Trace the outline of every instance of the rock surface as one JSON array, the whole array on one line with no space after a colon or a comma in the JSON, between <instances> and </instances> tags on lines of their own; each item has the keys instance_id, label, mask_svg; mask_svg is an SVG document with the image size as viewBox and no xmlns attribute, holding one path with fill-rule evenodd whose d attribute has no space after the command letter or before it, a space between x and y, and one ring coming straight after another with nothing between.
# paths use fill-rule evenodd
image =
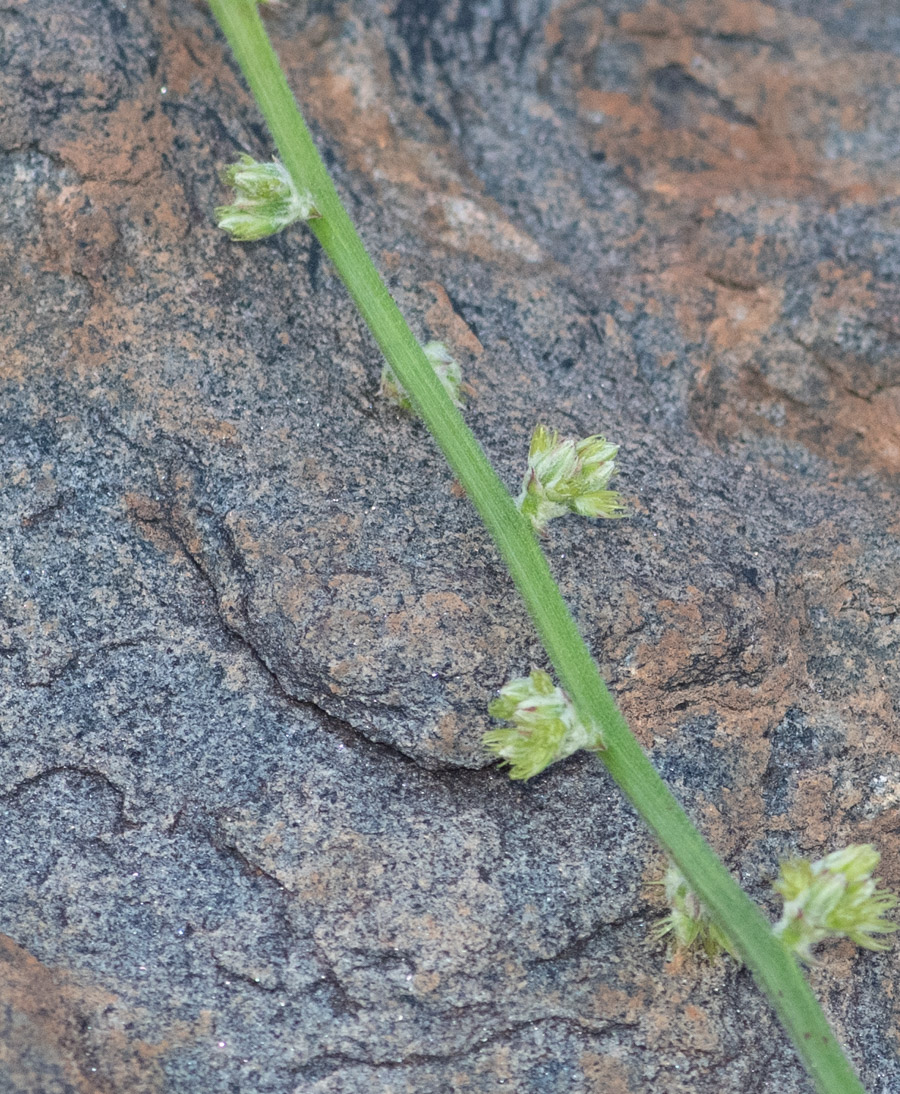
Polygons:
<instances>
[{"instance_id":1,"label":"rock surface","mask_svg":"<svg viewBox=\"0 0 900 1094\"><path fill-rule=\"evenodd\" d=\"M670 962L652 934L662 856L600 767L577 757L522 788L489 767L479 745L487 702L506 679L546 662L497 556L420 424L378 400L379 355L316 245L302 230L248 247L229 244L211 223L223 164L272 147L208 11L192 3L16 0L0 16L0 467L0 602L2 879L0 897L3 1094L430 1094L514 1091L518 1094L799 1094L812 1088L748 974L728 963ZM417 334L449 343L475 392L466 416L511 489L516 489L534 422L618 441L629 520L600 526L570 518L552 525L545 545L567 598L642 743L742 883L774 913L767 885L780 857L870 840L882 849L884 882L900 888L900 170L900 16L879 0L610 0L351 3L267 8L268 27L352 214ZM900 1089L897 957L826 947L813 984L873 1094Z\"/></svg>"}]
</instances>

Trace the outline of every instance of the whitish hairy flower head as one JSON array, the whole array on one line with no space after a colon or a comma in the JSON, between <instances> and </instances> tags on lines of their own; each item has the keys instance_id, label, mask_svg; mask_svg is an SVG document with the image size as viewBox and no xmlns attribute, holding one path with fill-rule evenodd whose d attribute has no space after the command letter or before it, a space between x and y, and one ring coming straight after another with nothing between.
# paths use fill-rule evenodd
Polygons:
<instances>
[{"instance_id":1,"label":"whitish hairy flower head","mask_svg":"<svg viewBox=\"0 0 900 1094\"><path fill-rule=\"evenodd\" d=\"M233 204L216 207L215 214L218 226L229 233L232 239L240 241L255 241L274 234L298 220L306 220L320 217L310 194L298 191L286 169L277 161L264 163L258 162L248 155L242 155L239 161L225 168L221 175L222 181L234 190Z\"/></svg>"},{"instance_id":2,"label":"whitish hairy flower head","mask_svg":"<svg viewBox=\"0 0 900 1094\"><path fill-rule=\"evenodd\" d=\"M620 494L606 488L616 469L615 463L618 447L608 442L598 434L579 440L572 438L561 439L556 431L538 424L532 436L526 471L517 504L524 515L528 516L536 530L541 531L550 520L569 511L585 516L613 518L621 517L625 512Z\"/></svg>"},{"instance_id":3,"label":"whitish hairy flower head","mask_svg":"<svg viewBox=\"0 0 900 1094\"><path fill-rule=\"evenodd\" d=\"M895 931L899 928L882 914L897 906L897 899L891 892L877 889L877 880L872 876L881 856L872 845L850 845L815 862L797 858L780 864L780 878L773 885L785 900L782 917L774 929L785 944L807 963L813 963L811 948L824 939L846 937L861 947L873 950L886 950L888 944L877 936Z\"/></svg>"},{"instance_id":4,"label":"whitish hairy flower head","mask_svg":"<svg viewBox=\"0 0 900 1094\"><path fill-rule=\"evenodd\" d=\"M464 404L461 393L462 375L460 366L443 343L436 341L430 341L422 347L426 357L447 393L456 406L461 409ZM379 393L402 409L409 411L413 409L412 402L388 364L382 370Z\"/></svg>"},{"instance_id":5,"label":"whitish hairy flower head","mask_svg":"<svg viewBox=\"0 0 900 1094\"><path fill-rule=\"evenodd\" d=\"M670 864L663 882L670 913L655 927L655 936L660 939L670 935L676 953L683 953L700 948L710 959L724 951L736 958L736 954L726 936L711 919L707 911L691 889L677 866Z\"/></svg>"},{"instance_id":6,"label":"whitish hairy flower head","mask_svg":"<svg viewBox=\"0 0 900 1094\"><path fill-rule=\"evenodd\" d=\"M499 697L490 704L488 709L492 717L512 723L512 727L490 731L483 736L483 744L510 766L510 777L514 779L530 779L548 766L580 749L600 749L604 748L601 731L595 727L588 729L580 721L568 696L556 686L546 672L535 670L528 677L516 678L502 688Z\"/></svg>"}]
</instances>

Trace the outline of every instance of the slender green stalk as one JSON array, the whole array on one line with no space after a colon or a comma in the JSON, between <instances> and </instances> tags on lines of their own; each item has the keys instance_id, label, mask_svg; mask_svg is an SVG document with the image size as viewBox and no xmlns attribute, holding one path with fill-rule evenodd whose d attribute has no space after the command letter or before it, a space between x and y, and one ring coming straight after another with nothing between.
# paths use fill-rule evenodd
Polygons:
<instances>
[{"instance_id":1,"label":"slender green stalk","mask_svg":"<svg viewBox=\"0 0 900 1094\"><path fill-rule=\"evenodd\" d=\"M769 924L728 873L657 774L630 731L602 679L550 573L549 567L526 518L520 513L438 379L374 267L336 191L295 102L260 19L254 0L209 0L214 13L231 46L272 133L280 156L299 190L309 191L321 216L308 224L329 256L387 360L434 437L498 547L535 624L550 659L584 723L601 725L607 748L599 757L674 861L766 993L822 1094L862 1094L862 1087L836 1041L817 1002L792 956L773 935Z\"/></svg>"}]
</instances>

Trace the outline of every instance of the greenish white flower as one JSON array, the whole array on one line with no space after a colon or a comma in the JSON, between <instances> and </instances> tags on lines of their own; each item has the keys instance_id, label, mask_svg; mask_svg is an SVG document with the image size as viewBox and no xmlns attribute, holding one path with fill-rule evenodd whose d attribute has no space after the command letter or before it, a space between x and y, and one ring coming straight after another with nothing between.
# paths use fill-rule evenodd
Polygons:
<instances>
[{"instance_id":1,"label":"greenish white flower","mask_svg":"<svg viewBox=\"0 0 900 1094\"><path fill-rule=\"evenodd\" d=\"M237 163L232 164L223 170L221 176L223 183L233 188L235 199L232 204L216 207L215 215L218 226L229 233L232 239L240 241L254 241L275 234L296 221L314 219L320 216L310 193L298 191L285 167L277 161L263 163L256 161L249 155L242 155Z\"/></svg>"},{"instance_id":2,"label":"greenish white flower","mask_svg":"<svg viewBox=\"0 0 900 1094\"><path fill-rule=\"evenodd\" d=\"M813 963L811 948L824 939L847 937L859 946L872 950L886 950L888 944L877 937L897 930L899 926L882 915L897 906L897 899L891 892L877 889L877 880L872 877L881 856L872 845L853 845L830 854L815 862L798 858L780 864L780 876L773 886L785 900L782 917L774 929L783 942L805 962Z\"/></svg>"},{"instance_id":3,"label":"greenish white flower","mask_svg":"<svg viewBox=\"0 0 900 1094\"><path fill-rule=\"evenodd\" d=\"M587 728L579 719L569 698L552 680L546 672L535 670L528 677L516 678L502 688L498 698L491 702L488 709L492 717L512 723L512 728L497 729L483 735L483 744L510 766L510 778L524 780L534 777L551 764L568 756L580 749L604 749L601 730L597 727Z\"/></svg>"},{"instance_id":4,"label":"greenish white flower","mask_svg":"<svg viewBox=\"0 0 900 1094\"><path fill-rule=\"evenodd\" d=\"M464 404L461 394L462 375L460 366L444 344L438 341L431 341L422 346L423 350L437 377L456 406L461 409ZM413 410L413 403L388 364L382 369L379 394L393 402L402 409L409 411Z\"/></svg>"},{"instance_id":5,"label":"greenish white flower","mask_svg":"<svg viewBox=\"0 0 900 1094\"><path fill-rule=\"evenodd\" d=\"M527 467L517 505L537 531L541 531L549 521L570 511L584 516L614 518L623 516L625 511L620 494L606 488L616 469L614 461L619 447L608 442L598 434L579 440L572 438L561 439L556 431L538 424L532 436Z\"/></svg>"},{"instance_id":6,"label":"greenish white flower","mask_svg":"<svg viewBox=\"0 0 900 1094\"><path fill-rule=\"evenodd\" d=\"M659 940L670 934L676 953L683 953L699 948L710 958L717 956L722 952L727 952L738 960L737 955L727 937L711 919L706 909L690 888L686 879L676 865L670 863L663 881L666 897L671 912L655 927L655 935Z\"/></svg>"}]
</instances>

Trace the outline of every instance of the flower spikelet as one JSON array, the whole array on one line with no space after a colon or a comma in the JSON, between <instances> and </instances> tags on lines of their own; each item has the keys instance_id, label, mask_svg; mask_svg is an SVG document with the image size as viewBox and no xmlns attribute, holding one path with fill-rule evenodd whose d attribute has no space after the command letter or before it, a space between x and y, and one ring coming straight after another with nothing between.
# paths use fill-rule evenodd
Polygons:
<instances>
[{"instance_id":1,"label":"flower spikelet","mask_svg":"<svg viewBox=\"0 0 900 1094\"><path fill-rule=\"evenodd\" d=\"M436 341L431 341L422 346L423 350L437 377L455 405L461 409L464 403L461 393L462 383L462 374L460 366L443 343ZM400 408L407 411L413 410L413 403L388 364L382 370L379 393L384 397L395 403Z\"/></svg>"},{"instance_id":2,"label":"flower spikelet","mask_svg":"<svg viewBox=\"0 0 900 1094\"><path fill-rule=\"evenodd\" d=\"M568 438L561 439L556 431L539 424L533 432L528 457L528 463L517 505L530 520L536 530L541 531L551 519L570 511L584 516L614 518L623 516L625 511L620 493L606 489L616 470L615 459L619 449L598 434L579 440Z\"/></svg>"},{"instance_id":3,"label":"flower spikelet","mask_svg":"<svg viewBox=\"0 0 900 1094\"><path fill-rule=\"evenodd\" d=\"M892 893L877 888L877 879L872 877L881 856L872 845L853 845L830 854L815 862L799 858L780 863L780 878L772 885L785 900L782 917L774 929L785 944L807 963L815 963L810 950L823 939L847 937L861 947L872 950L885 950L889 945L877 936L896 931L899 926L883 916L899 903Z\"/></svg>"},{"instance_id":4,"label":"flower spikelet","mask_svg":"<svg viewBox=\"0 0 900 1094\"><path fill-rule=\"evenodd\" d=\"M256 161L249 155L242 155L239 161L226 167L221 174L222 182L234 190L233 204L216 207L215 215L218 226L229 233L232 239L240 241L255 241L274 234L298 220L314 219L320 216L309 193L298 191L285 167L277 161L263 163Z\"/></svg>"},{"instance_id":5,"label":"flower spikelet","mask_svg":"<svg viewBox=\"0 0 900 1094\"><path fill-rule=\"evenodd\" d=\"M490 731L483 736L484 746L510 765L510 778L524 780L534 777L551 764L568 756L580 749L602 749L604 745L599 727L588 728L580 721L568 696L556 686L546 672L535 670L529 676L512 680L501 689L499 697L488 706L491 717L513 723L512 727Z\"/></svg>"},{"instance_id":6,"label":"flower spikelet","mask_svg":"<svg viewBox=\"0 0 900 1094\"><path fill-rule=\"evenodd\" d=\"M676 865L670 864L663 881L667 903L670 908L669 914L659 922L654 931L655 937L660 940L670 934L676 954L680 954L700 948L708 957L713 958L726 951L738 960L737 955L726 936L711 919L705 907L690 888L686 879Z\"/></svg>"}]
</instances>

